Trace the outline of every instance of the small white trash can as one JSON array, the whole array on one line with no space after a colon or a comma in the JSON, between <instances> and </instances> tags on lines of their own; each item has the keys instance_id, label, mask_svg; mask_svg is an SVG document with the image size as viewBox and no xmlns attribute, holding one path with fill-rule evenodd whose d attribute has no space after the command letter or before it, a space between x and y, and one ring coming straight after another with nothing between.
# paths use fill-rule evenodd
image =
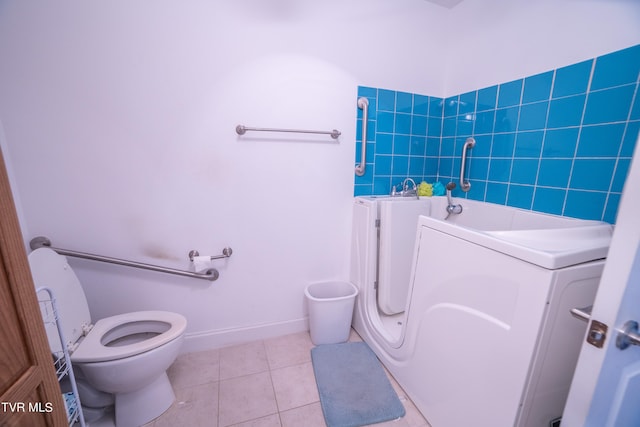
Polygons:
<instances>
[{"instance_id":1,"label":"small white trash can","mask_svg":"<svg viewBox=\"0 0 640 427\"><path fill-rule=\"evenodd\" d=\"M339 343L348 341L355 302L358 290L354 285L348 282L333 281L331 282L321 282L308 285L305 290L305 294L308 305L310 334L312 342L316 345Z\"/></svg>"}]
</instances>

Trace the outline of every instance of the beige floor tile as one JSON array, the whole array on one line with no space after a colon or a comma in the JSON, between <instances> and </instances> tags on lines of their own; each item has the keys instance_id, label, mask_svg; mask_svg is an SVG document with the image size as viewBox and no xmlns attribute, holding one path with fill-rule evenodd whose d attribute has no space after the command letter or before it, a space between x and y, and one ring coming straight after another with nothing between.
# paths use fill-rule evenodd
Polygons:
<instances>
[{"instance_id":1,"label":"beige floor tile","mask_svg":"<svg viewBox=\"0 0 640 427\"><path fill-rule=\"evenodd\" d=\"M205 384L177 390L176 395L176 400L170 408L153 422L153 427L197 426L217 427L218 413L218 402L219 398L218 389L218 382Z\"/></svg>"},{"instance_id":2,"label":"beige floor tile","mask_svg":"<svg viewBox=\"0 0 640 427\"><path fill-rule=\"evenodd\" d=\"M326 427L320 403L318 402L312 404L296 408L286 411L280 413L282 427Z\"/></svg>"},{"instance_id":3,"label":"beige floor tile","mask_svg":"<svg viewBox=\"0 0 640 427\"><path fill-rule=\"evenodd\" d=\"M270 374L268 371L260 373L243 376L220 381L219 392L219 426L223 427L264 417L278 412Z\"/></svg>"},{"instance_id":4,"label":"beige floor tile","mask_svg":"<svg viewBox=\"0 0 640 427\"><path fill-rule=\"evenodd\" d=\"M224 348L220 349L220 379L227 379L257 373L269 370L265 347L263 341L256 341L248 343Z\"/></svg>"},{"instance_id":5,"label":"beige floor tile","mask_svg":"<svg viewBox=\"0 0 640 427\"><path fill-rule=\"evenodd\" d=\"M409 427L406 420L404 418L401 418L397 419L384 422L362 426L365 427Z\"/></svg>"},{"instance_id":6,"label":"beige floor tile","mask_svg":"<svg viewBox=\"0 0 640 427\"><path fill-rule=\"evenodd\" d=\"M309 362L282 368L276 369L271 372L274 389L279 410L283 411L315 402L319 402L319 397L313 369L313 364Z\"/></svg>"},{"instance_id":7,"label":"beige floor tile","mask_svg":"<svg viewBox=\"0 0 640 427\"><path fill-rule=\"evenodd\" d=\"M359 334L353 329L351 329L349 337L349 342L358 342L363 341Z\"/></svg>"},{"instance_id":8,"label":"beige floor tile","mask_svg":"<svg viewBox=\"0 0 640 427\"><path fill-rule=\"evenodd\" d=\"M280 416L277 414L273 414L268 416L249 421L233 425L232 427L281 427Z\"/></svg>"},{"instance_id":9,"label":"beige floor tile","mask_svg":"<svg viewBox=\"0 0 640 427\"><path fill-rule=\"evenodd\" d=\"M196 352L180 355L167 371L169 378L174 390L208 383L219 380L219 350L212 350Z\"/></svg>"},{"instance_id":10,"label":"beige floor tile","mask_svg":"<svg viewBox=\"0 0 640 427\"><path fill-rule=\"evenodd\" d=\"M275 369L311 361L310 351L314 346L311 340L308 331L265 340L265 344L270 368Z\"/></svg>"},{"instance_id":11,"label":"beige floor tile","mask_svg":"<svg viewBox=\"0 0 640 427\"><path fill-rule=\"evenodd\" d=\"M181 355L168 372L177 397L176 401L169 410L144 427L164 427L180 425L218 427L326 427L318 395L310 354L313 347L308 331L262 341L258 341L226 348ZM429 427L428 423L388 371L389 379L405 408L407 414L402 419L376 424L370 427ZM352 330L349 341L360 341L358 334Z\"/></svg>"}]
</instances>

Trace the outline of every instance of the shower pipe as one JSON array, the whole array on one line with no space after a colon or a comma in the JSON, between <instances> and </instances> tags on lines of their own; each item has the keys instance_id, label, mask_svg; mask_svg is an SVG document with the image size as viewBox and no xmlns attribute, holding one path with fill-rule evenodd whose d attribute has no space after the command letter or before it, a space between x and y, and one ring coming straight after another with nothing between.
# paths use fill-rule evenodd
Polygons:
<instances>
[{"instance_id":1,"label":"shower pipe","mask_svg":"<svg viewBox=\"0 0 640 427\"><path fill-rule=\"evenodd\" d=\"M98 255L58 248L51 246L51 241L46 237L41 236L33 238L30 242L30 247L33 250L43 247L49 248L62 255L114 264L143 269L165 273L213 281L217 280L219 276L219 272L213 268L208 269L202 273L198 273L154 265ZM229 250L229 255L219 256L222 257L227 257L231 255Z\"/></svg>"},{"instance_id":2,"label":"shower pipe","mask_svg":"<svg viewBox=\"0 0 640 427\"><path fill-rule=\"evenodd\" d=\"M471 189L471 183L465 180L464 173L465 175L465 168L467 152L467 148L473 148L476 142L473 137L468 137L463 146L462 153L461 163L460 180L460 186L462 191L467 192Z\"/></svg>"},{"instance_id":3,"label":"shower pipe","mask_svg":"<svg viewBox=\"0 0 640 427\"><path fill-rule=\"evenodd\" d=\"M365 173L366 151L367 137L367 132L368 110L369 102L366 97L360 97L357 101L357 107L363 110L362 121L362 135L361 156L360 163L355 169L355 174L358 176L363 176Z\"/></svg>"},{"instance_id":4,"label":"shower pipe","mask_svg":"<svg viewBox=\"0 0 640 427\"><path fill-rule=\"evenodd\" d=\"M330 135L333 139L337 139L341 134L341 132L335 129L331 131L302 130L292 129L265 128L249 127L242 125L236 125L236 133L239 135L244 135L248 131L273 132L303 133L314 134L326 134Z\"/></svg>"}]
</instances>

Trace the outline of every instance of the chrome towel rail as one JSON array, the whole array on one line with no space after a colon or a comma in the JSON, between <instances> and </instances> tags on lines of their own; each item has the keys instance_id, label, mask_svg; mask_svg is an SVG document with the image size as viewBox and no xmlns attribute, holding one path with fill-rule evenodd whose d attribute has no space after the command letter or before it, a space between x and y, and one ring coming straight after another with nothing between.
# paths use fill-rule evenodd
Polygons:
<instances>
[{"instance_id":1,"label":"chrome towel rail","mask_svg":"<svg viewBox=\"0 0 640 427\"><path fill-rule=\"evenodd\" d=\"M357 107L363 110L362 119L362 131L361 154L360 163L355 169L355 174L358 176L362 176L365 174L366 162L366 155L367 133L368 110L369 102L366 97L360 97L357 102Z\"/></svg>"},{"instance_id":2,"label":"chrome towel rail","mask_svg":"<svg viewBox=\"0 0 640 427\"><path fill-rule=\"evenodd\" d=\"M149 264L131 261L87 253L58 248L51 246L51 241L46 237L40 236L33 238L30 242L30 247L33 250L43 247L47 247L62 255L114 264L143 269L165 273L195 278L213 281L219 278L219 273L216 269L212 268L200 273L170 268Z\"/></svg>"},{"instance_id":3,"label":"chrome towel rail","mask_svg":"<svg viewBox=\"0 0 640 427\"><path fill-rule=\"evenodd\" d=\"M335 129L328 131L307 130L289 129L269 128L249 127L242 125L236 125L236 133L239 135L244 135L248 131L271 132L299 133L316 134L326 134L330 135L333 139L337 139L341 134L341 132Z\"/></svg>"},{"instance_id":4,"label":"chrome towel rail","mask_svg":"<svg viewBox=\"0 0 640 427\"><path fill-rule=\"evenodd\" d=\"M474 147L476 142L473 137L468 137L463 145L461 162L460 181L460 186L462 191L467 192L470 190L471 186L470 182L466 181L464 177L466 164L467 149Z\"/></svg>"}]
</instances>

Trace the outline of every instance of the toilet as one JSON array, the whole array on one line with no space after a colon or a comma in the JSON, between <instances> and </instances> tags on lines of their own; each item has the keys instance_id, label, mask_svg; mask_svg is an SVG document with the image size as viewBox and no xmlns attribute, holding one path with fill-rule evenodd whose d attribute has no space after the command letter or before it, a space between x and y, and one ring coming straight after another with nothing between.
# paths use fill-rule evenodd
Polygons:
<instances>
[{"instance_id":1,"label":"toilet","mask_svg":"<svg viewBox=\"0 0 640 427\"><path fill-rule=\"evenodd\" d=\"M116 427L137 427L149 422L160 415L169 408L176 398L166 373L169 366L175 361L182 343L187 323L185 317L179 314L165 311L141 311L117 315L92 322L85 294L77 277L67 262L67 258L48 248L39 248L29 254L29 263L36 288L46 287L53 291L57 306L59 321L74 370L80 371L77 377L86 382L80 389L80 398L82 405L99 411L99 406L114 402ZM63 351L55 325L45 325L52 353ZM86 387L96 389L83 392Z\"/></svg>"}]
</instances>

